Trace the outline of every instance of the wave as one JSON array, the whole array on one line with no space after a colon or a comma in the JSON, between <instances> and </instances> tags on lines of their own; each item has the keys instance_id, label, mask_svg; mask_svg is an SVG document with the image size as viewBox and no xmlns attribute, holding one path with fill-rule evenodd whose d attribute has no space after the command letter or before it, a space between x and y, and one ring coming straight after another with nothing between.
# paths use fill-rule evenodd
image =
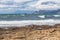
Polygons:
<instances>
[{"instance_id":1,"label":"wave","mask_svg":"<svg viewBox=\"0 0 60 40\"><path fill-rule=\"evenodd\" d=\"M37 17L44 18L45 18L45 15L41 15Z\"/></svg>"},{"instance_id":2,"label":"wave","mask_svg":"<svg viewBox=\"0 0 60 40\"><path fill-rule=\"evenodd\" d=\"M55 17L60 17L60 15L52 15Z\"/></svg>"},{"instance_id":3,"label":"wave","mask_svg":"<svg viewBox=\"0 0 60 40\"><path fill-rule=\"evenodd\" d=\"M30 20L18 21L0 21L0 27L19 27L29 25L51 25L51 26L56 24L60 24L60 20L49 19L47 20Z\"/></svg>"}]
</instances>

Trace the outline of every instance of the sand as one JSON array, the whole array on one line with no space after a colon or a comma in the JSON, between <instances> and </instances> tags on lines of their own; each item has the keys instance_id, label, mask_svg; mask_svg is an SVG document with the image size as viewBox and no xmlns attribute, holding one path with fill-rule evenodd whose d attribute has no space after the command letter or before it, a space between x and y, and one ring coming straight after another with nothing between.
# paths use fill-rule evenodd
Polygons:
<instances>
[{"instance_id":1,"label":"sand","mask_svg":"<svg viewBox=\"0 0 60 40\"><path fill-rule=\"evenodd\" d=\"M0 40L60 40L60 24L57 24L53 26L45 25L29 25L25 26L21 27L23 26L19 27L9 27L8 29L4 29L0 28Z\"/></svg>"}]
</instances>

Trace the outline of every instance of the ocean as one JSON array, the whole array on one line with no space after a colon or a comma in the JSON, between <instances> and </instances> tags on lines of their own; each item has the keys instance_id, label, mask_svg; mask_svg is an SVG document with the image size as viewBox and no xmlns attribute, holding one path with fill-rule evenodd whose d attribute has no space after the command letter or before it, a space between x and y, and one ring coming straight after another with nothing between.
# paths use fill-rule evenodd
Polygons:
<instances>
[{"instance_id":1,"label":"ocean","mask_svg":"<svg viewBox=\"0 0 60 40\"><path fill-rule=\"evenodd\" d=\"M35 14L0 14L0 28L4 28L13 27L19 27L29 25L51 25L60 24L60 15L55 15L57 14L53 15L47 15Z\"/></svg>"},{"instance_id":2,"label":"ocean","mask_svg":"<svg viewBox=\"0 0 60 40\"><path fill-rule=\"evenodd\" d=\"M15 21L28 20L39 20L52 19L60 19L60 15L47 15L35 14L0 14L0 21Z\"/></svg>"}]
</instances>

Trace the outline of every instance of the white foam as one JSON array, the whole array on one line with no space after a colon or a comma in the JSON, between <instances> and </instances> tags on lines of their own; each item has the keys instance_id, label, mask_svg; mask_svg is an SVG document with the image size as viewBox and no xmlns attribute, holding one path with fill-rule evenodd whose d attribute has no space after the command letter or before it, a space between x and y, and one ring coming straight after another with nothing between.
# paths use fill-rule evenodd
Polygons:
<instances>
[{"instance_id":1,"label":"white foam","mask_svg":"<svg viewBox=\"0 0 60 40\"><path fill-rule=\"evenodd\" d=\"M45 18L45 15L41 15L37 17L44 18Z\"/></svg>"},{"instance_id":2,"label":"white foam","mask_svg":"<svg viewBox=\"0 0 60 40\"><path fill-rule=\"evenodd\" d=\"M52 15L55 17L60 17L60 15Z\"/></svg>"},{"instance_id":3,"label":"white foam","mask_svg":"<svg viewBox=\"0 0 60 40\"><path fill-rule=\"evenodd\" d=\"M23 13L21 16L25 16Z\"/></svg>"},{"instance_id":4,"label":"white foam","mask_svg":"<svg viewBox=\"0 0 60 40\"><path fill-rule=\"evenodd\" d=\"M18 21L0 21L0 27L14 27L12 26L16 27L19 27L27 25L51 25L60 24L60 20L54 20L51 19L47 20L30 20Z\"/></svg>"}]
</instances>

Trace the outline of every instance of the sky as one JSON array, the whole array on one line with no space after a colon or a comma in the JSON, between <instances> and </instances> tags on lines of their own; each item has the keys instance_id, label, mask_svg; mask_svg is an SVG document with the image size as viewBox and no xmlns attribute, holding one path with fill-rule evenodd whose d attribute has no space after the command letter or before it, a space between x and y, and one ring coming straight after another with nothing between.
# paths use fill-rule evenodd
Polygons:
<instances>
[{"instance_id":1,"label":"sky","mask_svg":"<svg viewBox=\"0 0 60 40\"><path fill-rule=\"evenodd\" d=\"M0 14L9 13L19 13L19 11L22 12L29 11L42 10L56 10L60 9L60 0L0 0Z\"/></svg>"}]
</instances>

